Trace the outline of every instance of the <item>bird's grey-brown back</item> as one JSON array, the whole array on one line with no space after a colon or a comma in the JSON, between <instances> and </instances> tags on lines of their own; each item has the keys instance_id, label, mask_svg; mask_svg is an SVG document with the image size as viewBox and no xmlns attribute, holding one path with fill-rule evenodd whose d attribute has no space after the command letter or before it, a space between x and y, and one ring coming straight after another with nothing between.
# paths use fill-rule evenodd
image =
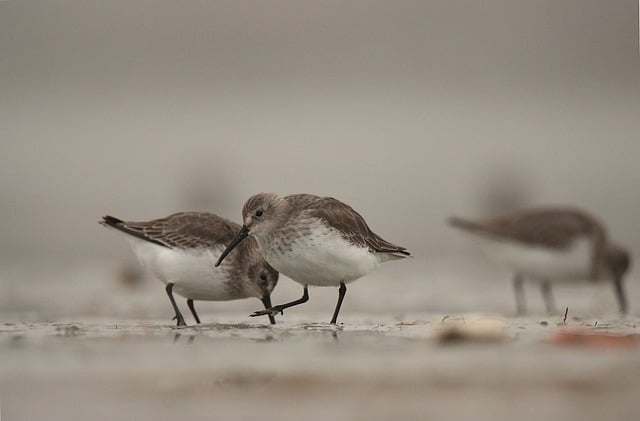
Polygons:
<instances>
[{"instance_id":1,"label":"bird's grey-brown back","mask_svg":"<svg viewBox=\"0 0 640 421\"><path fill-rule=\"evenodd\" d=\"M371 230L362 216L350 206L332 197L323 197L311 194L297 194L281 197L272 193L260 193L249 198L243 208L243 219L246 226L253 226L252 231L256 236L271 236L277 231L278 237L284 239L308 235L311 226L310 221L318 220L328 227L335 230L347 241L356 246L368 248L371 252L386 253L393 257L402 258L410 254L404 247L400 247L385 240Z\"/></svg>"},{"instance_id":2,"label":"bird's grey-brown back","mask_svg":"<svg viewBox=\"0 0 640 421\"><path fill-rule=\"evenodd\" d=\"M220 245L225 245L232 240L240 225L219 216L205 212L180 212L165 217L147 221L122 221L106 215L100 223L120 230L124 232L152 242L161 244L171 248L183 248L212 247Z\"/></svg>"},{"instance_id":3,"label":"bird's grey-brown back","mask_svg":"<svg viewBox=\"0 0 640 421\"><path fill-rule=\"evenodd\" d=\"M539 208L519 212L491 219L472 221L456 217L450 218L449 223L455 227L479 236L483 236L513 241L532 246L537 246L555 249L564 249L570 246L576 238L584 237L592 239L600 250L606 240L606 231L602 224L586 212L571 208Z\"/></svg>"},{"instance_id":4,"label":"bird's grey-brown back","mask_svg":"<svg viewBox=\"0 0 640 421\"><path fill-rule=\"evenodd\" d=\"M371 230L363 217L350 206L334 198L328 197L323 197L308 203L301 213L324 221L327 225L341 233L346 240L355 245L362 247L367 247L370 251L378 253L387 253L399 258L406 257L410 255L406 248L399 246L385 240Z\"/></svg>"}]
</instances>

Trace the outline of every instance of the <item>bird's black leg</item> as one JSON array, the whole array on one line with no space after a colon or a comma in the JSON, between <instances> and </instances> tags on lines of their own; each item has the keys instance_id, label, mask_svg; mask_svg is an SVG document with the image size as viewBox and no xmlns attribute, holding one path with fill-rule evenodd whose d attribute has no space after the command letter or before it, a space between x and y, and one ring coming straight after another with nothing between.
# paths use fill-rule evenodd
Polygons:
<instances>
[{"instance_id":1,"label":"bird's black leg","mask_svg":"<svg viewBox=\"0 0 640 421\"><path fill-rule=\"evenodd\" d=\"M555 305L550 284L549 281L543 281L541 284L541 290L545 303L546 309L549 314L554 314L556 311Z\"/></svg>"},{"instance_id":2,"label":"bird's black leg","mask_svg":"<svg viewBox=\"0 0 640 421\"><path fill-rule=\"evenodd\" d=\"M269 314L273 315L284 312L283 310L297 305L305 303L309 300L308 289L307 285L304 285L303 295L300 299L287 303L281 305L277 305L273 307L263 310L257 311L249 316L253 317L265 315L269 315Z\"/></svg>"},{"instance_id":3,"label":"bird's black leg","mask_svg":"<svg viewBox=\"0 0 640 421\"><path fill-rule=\"evenodd\" d=\"M516 315L524 315L527 313L523 285L523 277L517 273L514 277L513 282L515 295L516 305Z\"/></svg>"},{"instance_id":4,"label":"bird's black leg","mask_svg":"<svg viewBox=\"0 0 640 421\"><path fill-rule=\"evenodd\" d=\"M186 326L185 320L184 319L177 305L173 296L172 291L174 284L172 283L168 283L166 287L166 291L169 297L171 303L175 312L175 317L173 318L177 320L177 326Z\"/></svg>"},{"instance_id":5,"label":"bird's black leg","mask_svg":"<svg viewBox=\"0 0 640 421\"><path fill-rule=\"evenodd\" d=\"M332 318L330 323L332 324L336 324L337 318L338 315L345 295L347 290L345 283L341 281L340 283L338 301Z\"/></svg>"},{"instance_id":6,"label":"bird's black leg","mask_svg":"<svg viewBox=\"0 0 640 421\"><path fill-rule=\"evenodd\" d=\"M622 283L622 279L616 279L614 282L614 286L617 298L619 305L620 311L624 316L627 312L627 304L626 295L624 291Z\"/></svg>"},{"instance_id":7,"label":"bird's black leg","mask_svg":"<svg viewBox=\"0 0 640 421\"><path fill-rule=\"evenodd\" d=\"M270 295L266 295L266 296L262 298L263 305L265 306L265 309L270 309L272 306L271 302ZM274 325L276 324L275 317L273 314L269 314L268 316L271 324Z\"/></svg>"},{"instance_id":8,"label":"bird's black leg","mask_svg":"<svg viewBox=\"0 0 640 421\"><path fill-rule=\"evenodd\" d=\"M187 304L189 308L197 323L200 324L201 322L196 312L193 299L187 299Z\"/></svg>"}]
</instances>

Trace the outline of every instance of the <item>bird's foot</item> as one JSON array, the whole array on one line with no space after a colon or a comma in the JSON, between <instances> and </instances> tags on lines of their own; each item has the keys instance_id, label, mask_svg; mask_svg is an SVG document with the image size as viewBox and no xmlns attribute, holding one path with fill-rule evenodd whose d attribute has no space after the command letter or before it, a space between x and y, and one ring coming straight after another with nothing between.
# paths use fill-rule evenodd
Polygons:
<instances>
[{"instance_id":1,"label":"bird's foot","mask_svg":"<svg viewBox=\"0 0 640 421\"><path fill-rule=\"evenodd\" d=\"M256 311L249 316L254 317L261 316L265 315L274 316L278 314L283 314L283 310L287 307L285 307L281 305L277 305L267 309Z\"/></svg>"},{"instance_id":2,"label":"bird's foot","mask_svg":"<svg viewBox=\"0 0 640 421\"><path fill-rule=\"evenodd\" d=\"M180 313L179 315L175 315L172 319L173 320L177 320L177 322L176 326L178 327L182 327L187 326L187 325L182 315Z\"/></svg>"}]
</instances>

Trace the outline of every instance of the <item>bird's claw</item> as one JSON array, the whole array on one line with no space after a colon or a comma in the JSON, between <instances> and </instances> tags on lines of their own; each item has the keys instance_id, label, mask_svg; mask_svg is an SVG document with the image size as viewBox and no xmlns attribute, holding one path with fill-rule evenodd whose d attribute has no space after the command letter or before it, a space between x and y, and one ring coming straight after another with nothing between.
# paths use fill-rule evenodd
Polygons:
<instances>
[{"instance_id":1,"label":"bird's claw","mask_svg":"<svg viewBox=\"0 0 640 421\"><path fill-rule=\"evenodd\" d=\"M173 320L177 320L177 327L186 326L187 326L185 321L183 317L181 316L176 315L171 319Z\"/></svg>"},{"instance_id":2,"label":"bird's claw","mask_svg":"<svg viewBox=\"0 0 640 421\"><path fill-rule=\"evenodd\" d=\"M282 315L283 315L283 310L284 309L279 306L274 306L274 307L267 309L256 311L250 315L250 317L254 317L266 315L274 316L278 314L278 313Z\"/></svg>"}]
</instances>

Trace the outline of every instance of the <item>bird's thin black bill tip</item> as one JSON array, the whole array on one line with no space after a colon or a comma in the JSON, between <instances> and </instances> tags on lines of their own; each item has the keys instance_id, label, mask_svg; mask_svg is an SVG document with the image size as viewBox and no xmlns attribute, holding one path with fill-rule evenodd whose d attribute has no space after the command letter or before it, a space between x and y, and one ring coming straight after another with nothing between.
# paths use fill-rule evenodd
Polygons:
<instances>
[{"instance_id":1,"label":"bird's thin black bill tip","mask_svg":"<svg viewBox=\"0 0 640 421\"><path fill-rule=\"evenodd\" d=\"M214 267L218 267L222 263L225 258L239 243L249 235L249 227L243 226L236 236L222 253L218 260L214 265Z\"/></svg>"}]
</instances>

